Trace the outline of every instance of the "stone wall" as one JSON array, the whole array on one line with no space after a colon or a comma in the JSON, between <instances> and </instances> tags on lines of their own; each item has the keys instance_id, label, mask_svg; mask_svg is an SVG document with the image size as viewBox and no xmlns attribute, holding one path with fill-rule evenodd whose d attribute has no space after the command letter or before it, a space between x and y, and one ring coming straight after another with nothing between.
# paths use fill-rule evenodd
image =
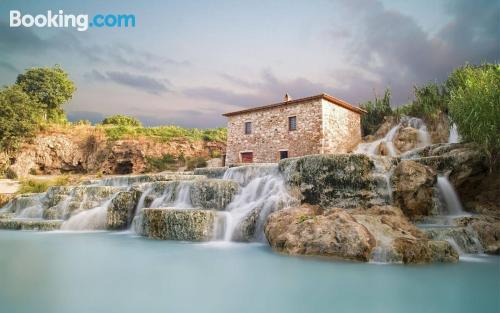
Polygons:
<instances>
[{"instance_id":1,"label":"stone wall","mask_svg":"<svg viewBox=\"0 0 500 313\"><path fill-rule=\"evenodd\" d=\"M250 112L229 117L228 124L228 134L226 164L235 164L241 162L240 157L240 152L253 152L253 161L256 163L277 162L279 159L279 150L288 150L288 156L293 157L311 154L316 154L321 153L321 146L322 134L321 125L322 105L321 100L312 100L268 109ZM297 130L293 131L288 131L288 117L297 116ZM252 133L246 135L244 131L245 122L252 122Z\"/></svg>"},{"instance_id":2,"label":"stone wall","mask_svg":"<svg viewBox=\"0 0 500 313\"><path fill-rule=\"evenodd\" d=\"M323 98L322 103L323 109L322 118L324 134L323 145L323 149L322 153L328 154L339 153L345 153L349 152L356 147L361 140L361 120L359 114L340 106L333 104Z\"/></svg>"},{"instance_id":3,"label":"stone wall","mask_svg":"<svg viewBox=\"0 0 500 313\"><path fill-rule=\"evenodd\" d=\"M332 103L324 99L316 99L306 101L228 116L228 136L226 161L227 165L241 163L241 152L253 152L253 163L278 162L280 157L280 151L288 150L288 157L295 157L314 154L341 153L350 152L361 140L360 115L352 111ZM289 131L288 117L296 116L297 127L296 131ZM252 122L252 134L245 134L245 122Z\"/></svg>"}]
</instances>

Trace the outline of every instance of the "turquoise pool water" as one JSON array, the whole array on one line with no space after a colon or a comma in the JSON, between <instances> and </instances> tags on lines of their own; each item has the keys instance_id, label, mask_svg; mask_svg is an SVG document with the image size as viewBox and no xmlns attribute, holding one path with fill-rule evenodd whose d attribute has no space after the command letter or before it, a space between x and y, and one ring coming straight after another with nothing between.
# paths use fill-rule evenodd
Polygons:
<instances>
[{"instance_id":1,"label":"turquoise pool water","mask_svg":"<svg viewBox=\"0 0 500 313\"><path fill-rule=\"evenodd\" d=\"M475 258L456 264L424 266L382 265L340 262L276 255L264 244L200 244L149 240L122 233L47 233L0 231L0 312L67 313L108 313L201 312L234 313L257 312L273 313L280 312L435 312L500 313L500 257Z\"/></svg>"}]
</instances>

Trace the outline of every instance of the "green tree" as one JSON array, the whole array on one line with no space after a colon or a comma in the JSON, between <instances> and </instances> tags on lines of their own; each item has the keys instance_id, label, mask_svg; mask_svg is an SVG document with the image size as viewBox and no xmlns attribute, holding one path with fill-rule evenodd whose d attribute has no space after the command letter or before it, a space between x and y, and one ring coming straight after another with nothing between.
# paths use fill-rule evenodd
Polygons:
<instances>
[{"instance_id":1,"label":"green tree","mask_svg":"<svg viewBox=\"0 0 500 313\"><path fill-rule=\"evenodd\" d=\"M450 94L450 98L448 106L451 119L457 126L459 133L465 141L472 141L484 147L489 152L492 168L498 159L500 151L500 64L485 64L481 66L476 66L466 65L454 71L450 76L447 82Z\"/></svg>"},{"instance_id":2,"label":"green tree","mask_svg":"<svg viewBox=\"0 0 500 313\"><path fill-rule=\"evenodd\" d=\"M374 133L382 123L384 121L384 117L392 115L392 110L390 104L390 100L391 94L389 89L386 89L383 98L375 97L374 102L370 101L364 103L360 105L361 108L367 111L367 113L362 115L361 122L362 131L364 136Z\"/></svg>"},{"instance_id":3,"label":"green tree","mask_svg":"<svg viewBox=\"0 0 500 313\"><path fill-rule=\"evenodd\" d=\"M119 115L116 115L110 116L105 118L102 122L103 125L109 125L126 126L141 127L142 125L140 121L136 118L124 115L117 114Z\"/></svg>"},{"instance_id":4,"label":"green tree","mask_svg":"<svg viewBox=\"0 0 500 313\"><path fill-rule=\"evenodd\" d=\"M50 121L59 121L66 118L62 105L71 99L76 88L73 82L69 79L68 74L57 65L51 68L50 67L40 68L33 68L28 70L23 74L19 74L15 83L27 94L43 109L46 119Z\"/></svg>"},{"instance_id":5,"label":"green tree","mask_svg":"<svg viewBox=\"0 0 500 313\"><path fill-rule=\"evenodd\" d=\"M39 107L34 102L19 86L15 85L8 87L4 87L0 92L0 148L6 151L13 151L22 140L33 136L39 126L39 121L41 114Z\"/></svg>"}]
</instances>

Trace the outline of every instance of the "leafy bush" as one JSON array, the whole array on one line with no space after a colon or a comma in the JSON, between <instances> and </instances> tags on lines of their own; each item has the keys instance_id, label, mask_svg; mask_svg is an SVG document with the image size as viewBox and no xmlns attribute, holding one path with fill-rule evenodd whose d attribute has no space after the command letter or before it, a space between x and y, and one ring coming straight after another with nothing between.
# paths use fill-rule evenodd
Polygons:
<instances>
[{"instance_id":1,"label":"leafy bush","mask_svg":"<svg viewBox=\"0 0 500 313\"><path fill-rule=\"evenodd\" d=\"M106 117L102 122L103 125L109 125L124 126L141 127L142 125L140 121L137 118L118 114L119 115L115 115L108 117Z\"/></svg>"},{"instance_id":2,"label":"leafy bush","mask_svg":"<svg viewBox=\"0 0 500 313\"><path fill-rule=\"evenodd\" d=\"M186 162L186 166L188 170L192 170L196 168L200 168L208 166L207 165L207 161L205 158L201 157L191 157L193 158L188 158Z\"/></svg>"},{"instance_id":3,"label":"leafy bush","mask_svg":"<svg viewBox=\"0 0 500 313\"><path fill-rule=\"evenodd\" d=\"M367 113L362 115L361 119L361 123L362 131L364 136L372 134L377 130L384 120L384 117L387 116L392 115L392 110L390 106L390 90L386 89L385 93L383 98L375 97L374 102L370 101L364 103L360 105L361 108L367 111Z\"/></svg>"},{"instance_id":4,"label":"leafy bush","mask_svg":"<svg viewBox=\"0 0 500 313\"><path fill-rule=\"evenodd\" d=\"M402 106L401 106L394 110L395 117L408 116L418 117L431 124L435 121L441 112L447 113L447 105L449 97L448 92L445 86L435 83L429 83L420 87L414 85L414 91L415 99L412 103Z\"/></svg>"},{"instance_id":5,"label":"leafy bush","mask_svg":"<svg viewBox=\"0 0 500 313\"><path fill-rule=\"evenodd\" d=\"M146 160L148 165L146 170L149 172L159 172L169 170L175 170L179 167L179 163L184 163L184 160L179 160L174 156L170 154L166 154L159 158L153 157L146 157Z\"/></svg>"},{"instance_id":6,"label":"leafy bush","mask_svg":"<svg viewBox=\"0 0 500 313\"><path fill-rule=\"evenodd\" d=\"M454 71L450 76L447 85L450 89L449 112L452 120L457 126L459 132L464 140L474 142L480 145L486 149L490 156L492 167L497 160L500 152L500 65L496 64L486 64L481 66L476 66L467 65Z\"/></svg>"},{"instance_id":7,"label":"leafy bush","mask_svg":"<svg viewBox=\"0 0 500 313\"><path fill-rule=\"evenodd\" d=\"M15 86L6 87L0 90L0 149L8 151L14 150L22 140L32 137L39 128L41 113L39 108L27 94L23 92L19 86L13 85Z\"/></svg>"}]
</instances>

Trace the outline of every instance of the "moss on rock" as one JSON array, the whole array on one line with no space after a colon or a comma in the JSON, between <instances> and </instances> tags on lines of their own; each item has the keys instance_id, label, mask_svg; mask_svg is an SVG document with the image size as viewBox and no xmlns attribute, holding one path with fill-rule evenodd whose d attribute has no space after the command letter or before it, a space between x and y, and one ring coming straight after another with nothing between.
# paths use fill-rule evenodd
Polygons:
<instances>
[{"instance_id":1,"label":"moss on rock","mask_svg":"<svg viewBox=\"0 0 500 313\"><path fill-rule=\"evenodd\" d=\"M214 236L215 227L216 212L207 210L182 210L170 208L146 208L141 213L141 218L137 221L142 224L137 227L140 235L155 239L170 240L203 241L211 240Z\"/></svg>"},{"instance_id":2,"label":"moss on rock","mask_svg":"<svg viewBox=\"0 0 500 313\"><path fill-rule=\"evenodd\" d=\"M334 155L314 155L297 158L291 158L280 161L279 166L280 171L284 174L287 184L294 188L299 189L303 202L311 204L318 204L322 206L353 207L362 205L376 197L374 191L376 183L371 175L374 165L372 161L368 156L361 154L336 154Z\"/></svg>"},{"instance_id":3,"label":"moss on rock","mask_svg":"<svg viewBox=\"0 0 500 313\"><path fill-rule=\"evenodd\" d=\"M63 221L61 220L51 220L29 219L0 219L0 229L19 230L23 230L46 231L50 231L60 229Z\"/></svg>"}]
</instances>

